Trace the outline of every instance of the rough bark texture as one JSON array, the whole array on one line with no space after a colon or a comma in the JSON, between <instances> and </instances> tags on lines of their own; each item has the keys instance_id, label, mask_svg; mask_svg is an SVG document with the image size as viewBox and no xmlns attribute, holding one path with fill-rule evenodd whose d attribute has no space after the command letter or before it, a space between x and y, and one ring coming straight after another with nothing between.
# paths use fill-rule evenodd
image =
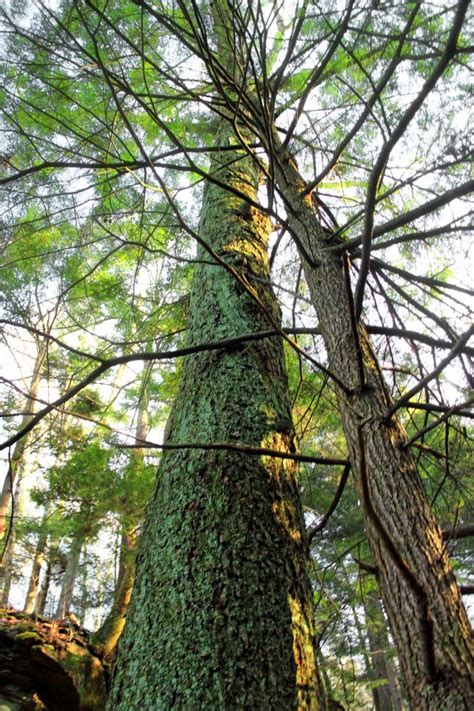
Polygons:
<instances>
[{"instance_id":1,"label":"rough bark texture","mask_svg":"<svg viewBox=\"0 0 474 711\"><path fill-rule=\"evenodd\" d=\"M137 560L137 577L125 630L120 642L114 684L108 708L115 711L139 709L308 709L319 709L314 647L311 596L306 569L308 557L294 464L289 461L249 456L232 451L206 451L199 449L164 453ZM293 451L293 433L281 341L269 340L192 356L183 364L182 385L170 423L169 442L241 443ZM211 183L205 189L199 235L242 276L268 277L266 245L269 229L268 220L244 201ZM201 343L269 327L260 308L231 275L220 266L201 263L196 272L189 307L189 343ZM215 157L212 169L220 180L255 198L258 177L251 161L238 150ZM257 294L276 319L280 318L273 293L263 286ZM218 142L234 140L221 131ZM213 262L204 249L199 256Z\"/></svg>"},{"instance_id":2,"label":"rough bark texture","mask_svg":"<svg viewBox=\"0 0 474 711\"><path fill-rule=\"evenodd\" d=\"M363 504L366 530L378 576L381 592L399 657L407 695L413 707L420 710L460 711L474 708L474 647L469 623L438 526L426 498L414 458L403 446L407 435L397 417L386 418L385 414L391 402L366 330L360 323L354 336L353 311L342 257L331 253L327 235L318 224L310 197L300 198L305 185L289 156L281 151L276 167L279 186L290 206L289 225L304 250L317 265L312 267L303 255L305 272L328 355L330 369L343 382L345 389L337 387L338 403L350 457Z\"/></svg>"},{"instance_id":3,"label":"rough bark texture","mask_svg":"<svg viewBox=\"0 0 474 711\"><path fill-rule=\"evenodd\" d=\"M89 648L87 634L79 628L61 626L44 618L33 617L11 610L0 610L0 709L8 711L103 711L107 692L107 674L101 661Z\"/></svg>"}]
</instances>

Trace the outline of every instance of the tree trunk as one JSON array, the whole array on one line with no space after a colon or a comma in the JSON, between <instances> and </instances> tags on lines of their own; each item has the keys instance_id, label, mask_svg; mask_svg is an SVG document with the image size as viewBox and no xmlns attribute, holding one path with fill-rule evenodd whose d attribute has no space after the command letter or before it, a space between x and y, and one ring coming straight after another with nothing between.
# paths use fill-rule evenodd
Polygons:
<instances>
[{"instance_id":1,"label":"tree trunk","mask_svg":"<svg viewBox=\"0 0 474 711\"><path fill-rule=\"evenodd\" d=\"M137 559L137 575L127 621L120 643L113 687L108 708L115 711L168 708L254 709L319 709L319 689L315 666L311 591L307 574L308 553L294 465L290 460L255 456L228 449L211 449L216 443L268 447L286 453L294 451L292 425L281 341L270 339L188 356L183 365L182 385L170 420L168 444L195 443L196 447L164 452ZM194 279L189 308L189 343L201 343L268 328L268 322L257 304L230 273L201 248ZM212 183L205 186L199 234L221 259L240 274L268 279L267 241L270 222L244 201ZM218 179L242 191L255 200L259 176L252 161L238 148L215 155L211 171ZM276 320L280 317L273 293L263 284L257 295ZM218 145L231 143L230 131L219 129Z\"/></svg>"},{"instance_id":2,"label":"tree trunk","mask_svg":"<svg viewBox=\"0 0 474 711\"><path fill-rule=\"evenodd\" d=\"M25 600L24 609L24 613L32 613L35 608L35 603L38 592L41 568L45 559L45 553L48 536L46 528L45 526L39 533L30 577L28 589Z\"/></svg>"},{"instance_id":3,"label":"tree trunk","mask_svg":"<svg viewBox=\"0 0 474 711\"><path fill-rule=\"evenodd\" d=\"M377 591L366 592L365 604L366 626L371 655L372 679L379 682L385 679L386 683L378 685L373 689L374 702L376 711L403 711L400 690L397 683L394 666L387 653L390 648L385 619Z\"/></svg>"},{"instance_id":4,"label":"tree trunk","mask_svg":"<svg viewBox=\"0 0 474 711\"><path fill-rule=\"evenodd\" d=\"M289 227L298 240L307 280L327 351L330 371L338 377L340 385L336 385L339 408L353 470L363 505L366 530L378 576L381 593L398 653L407 694L413 707L420 711L438 709L458 711L474 708L474 647L469 623L438 526L426 498L413 456L403 445L408 441L403 427L395 415L388 420L385 414L392 403L366 330L362 323L354 327L353 307L343 258L331 251L327 235L317 222L311 196L301 197L305 185L289 155L281 149L275 165L277 180L288 206ZM315 264L310 264L304 255L309 255ZM274 139L278 147L278 136L275 131Z\"/></svg>"},{"instance_id":5,"label":"tree trunk","mask_svg":"<svg viewBox=\"0 0 474 711\"><path fill-rule=\"evenodd\" d=\"M51 582L53 563L51 549L46 556L46 567L45 572L35 603L34 610L35 614L42 616L45 614L46 604L47 599Z\"/></svg>"},{"instance_id":6,"label":"tree trunk","mask_svg":"<svg viewBox=\"0 0 474 711\"><path fill-rule=\"evenodd\" d=\"M8 526L8 515L12 501L12 495L15 490L15 484L22 468L24 465L25 454L30 436L26 435L16 443L11 457L9 470L5 478L0 496L0 539L4 536ZM30 382L28 399L26 405L26 413L21 421L20 429L29 423L35 408L35 401L40 383L42 368L47 351L47 346L46 342L39 342L32 377Z\"/></svg>"},{"instance_id":7,"label":"tree trunk","mask_svg":"<svg viewBox=\"0 0 474 711\"><path fill-rule=\"evenodd\" d=\"M81 536L76 536L71 545L63 578L59 599L55 617L62 620L70 609L73 596L75 582L78 574L81 552L84 540Z\"/></svg>"},{"instance_id":8,"label":"tree trunk","mask_svg":"<svg viewBox=\"0 0 474 711\"><path fill-rule=\"evenodd\" d=\"M25 479L28 469L28 461L24 458L20 464L17 471L16 484L13 501L14 520L3 543L5 545L1 567L2 591L0 598L0 605L4 607L8 606L11 588L17 573L15 558L15 553L17 538L17 522L21 520L23 516L25 497Z\"/></svg>"},{"instance_id":9,"label":"tree trunk","mask_svg":"<svg viewBox=\"0 0 474 711\"><path fill-rule=\"evenodd\" d=\"M125 625L125 620L131 597L135 575L135 555L137 539L136 530L122 532L121 543L119 570L112 608L102 624L93 636L92 641L95 647L99 650L102 657L108 658L114 653L117 643Z\"/></svg>"},{"instance_id":10,"label":"tree trunk","mask_svg":"<svg viewBox=\"0 0 474 711\"><path fill-rule=\"evenodd\" d=\"M123 524L121 538L119 568L112 607L106 618L93 636L93 643L100 650L102 657L109 658L114 654L119 639L123 630L135 579L135 562L138 539L137 529L142 520L142 515L139 519L136 511L132 511ZM138 446L145 440L149 429L148 407L149 401L150 364L146 364L143 370L141 378L141 387L135 436L135 441ZM132 454L130 466L125 476L139 477L145 453L145 448L138 447Z\"/></svg>"}]
</instances>

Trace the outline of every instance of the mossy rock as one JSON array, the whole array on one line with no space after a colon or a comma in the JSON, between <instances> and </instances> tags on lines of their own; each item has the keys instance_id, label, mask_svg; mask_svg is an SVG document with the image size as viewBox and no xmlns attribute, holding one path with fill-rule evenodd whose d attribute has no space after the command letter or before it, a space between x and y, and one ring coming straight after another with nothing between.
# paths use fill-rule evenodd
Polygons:
<instances>
[{"instance_id":1,"label":"mossy rock","mask_svg":"<svg viewBox=\"0 0 474 711\"><path fill-rule=\"evenodd\" d=\"M33 616L17 615L8 609L4 618L0 618L0 711L96 711L104 711L107 694L107 676L101 661L88 646L86 633L78 629L70 630L54 621L36 620Z\"/></svg>"}]
</instances>

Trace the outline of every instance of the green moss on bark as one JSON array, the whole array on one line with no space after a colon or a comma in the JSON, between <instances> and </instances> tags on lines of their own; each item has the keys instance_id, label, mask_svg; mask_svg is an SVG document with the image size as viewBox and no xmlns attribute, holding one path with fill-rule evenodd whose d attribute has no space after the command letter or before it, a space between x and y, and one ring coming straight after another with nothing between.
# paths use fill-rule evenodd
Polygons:
<instances>
[{"instance_id":1,"label":"green moss on bark","mask_svg":"<svg viewBox=\"0 0 474 711\"><path fill-rule=\"evenodd\" d=\"M196 450L165 452L138 554L136 584L118 659L109 709L116 711L138 709L314 709L319 708L313 644L311 593L306 572L307 554L294 465L288 461L250 457L237 452ZM171 442L230 442L293 450L293 435L282 346L276 338L236 348L193 355L184 363L182 385L169 427ZM200 229L201 237L257 289L259 298L274 318L278 318L278 307L270 287L251 280L252 276L268 278L266 245L270 228L267 218L221 187L209 183L205 190ZM269 328L268 319L255 301L223 267L205 264L196 269L189 310L189 343L198 343ZM214 176L255 199L258 179L252 160L237 151L215 158ZM222 132L217 141L227 140Z\"/></svg>"}]
</instances>

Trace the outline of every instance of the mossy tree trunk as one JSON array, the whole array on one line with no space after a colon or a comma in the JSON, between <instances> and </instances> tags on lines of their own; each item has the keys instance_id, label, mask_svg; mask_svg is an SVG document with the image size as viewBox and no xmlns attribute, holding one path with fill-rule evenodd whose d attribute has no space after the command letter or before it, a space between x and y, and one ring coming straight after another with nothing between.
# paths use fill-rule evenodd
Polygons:
<instances>
[{"instance_id":1,"label":"mossy tree trunk","mask_svg":"<svg viewBox=\"0 0 474 711\"><path fill-rule=\"evenodd\" d=\"M252 457L236 451L197 448L166 451L162 460L139 549L136 580L124 634L120 641L114 681L108 708L115 711L139 709L321 709L315 663L311 592L307 574L308 555L295 467L291 461L267 457ZM287 453L295 450L282 346L278 338L253 343L189 356L183 365L182 384L170 421L168 443L226 443L268 447ZM241 276L268 279L267 240L271 224L262 214L221 187L210 183L205 187L199 231L200 237ZM189 343L201 343L266 329L270 326L261 308L232 275L201 249L199 257L206 262L197 265L189 306ZM255 199L259 176L251 159L237 149L215 154L211 171L220 181ZM271 288L258 283L258 297L275 320L280 316ZM222 126L216 138L218 145L236 141Z\"/></svg>"},{"instance_id":2,"label":"mossy tree trunk","mask_svg":"<svg viewBox=\"0 0 474 711\"><path fill-rule=\"evenodd\" d=\"M349 454L364 510L365 525L383 599L399 658L407 695L413 707L421 711L437 709L461 711L474 708L474 646L471 629L439 528L427 500L414 458L404 445L407 441L406 433L396 414L387 419L386 414L392 403L366 329L361 322L354 329L354 315L344 258L333 251L327 235L318 223L310 194L304 197L305 184L289 154L281 148L275 164L277 181L289 208L289 226L299 243L306 277L328 355L329 367L344 387L336 386L339 408ZM275 131L274 146L282 145Z\"/></svg>"}]
</instances>

